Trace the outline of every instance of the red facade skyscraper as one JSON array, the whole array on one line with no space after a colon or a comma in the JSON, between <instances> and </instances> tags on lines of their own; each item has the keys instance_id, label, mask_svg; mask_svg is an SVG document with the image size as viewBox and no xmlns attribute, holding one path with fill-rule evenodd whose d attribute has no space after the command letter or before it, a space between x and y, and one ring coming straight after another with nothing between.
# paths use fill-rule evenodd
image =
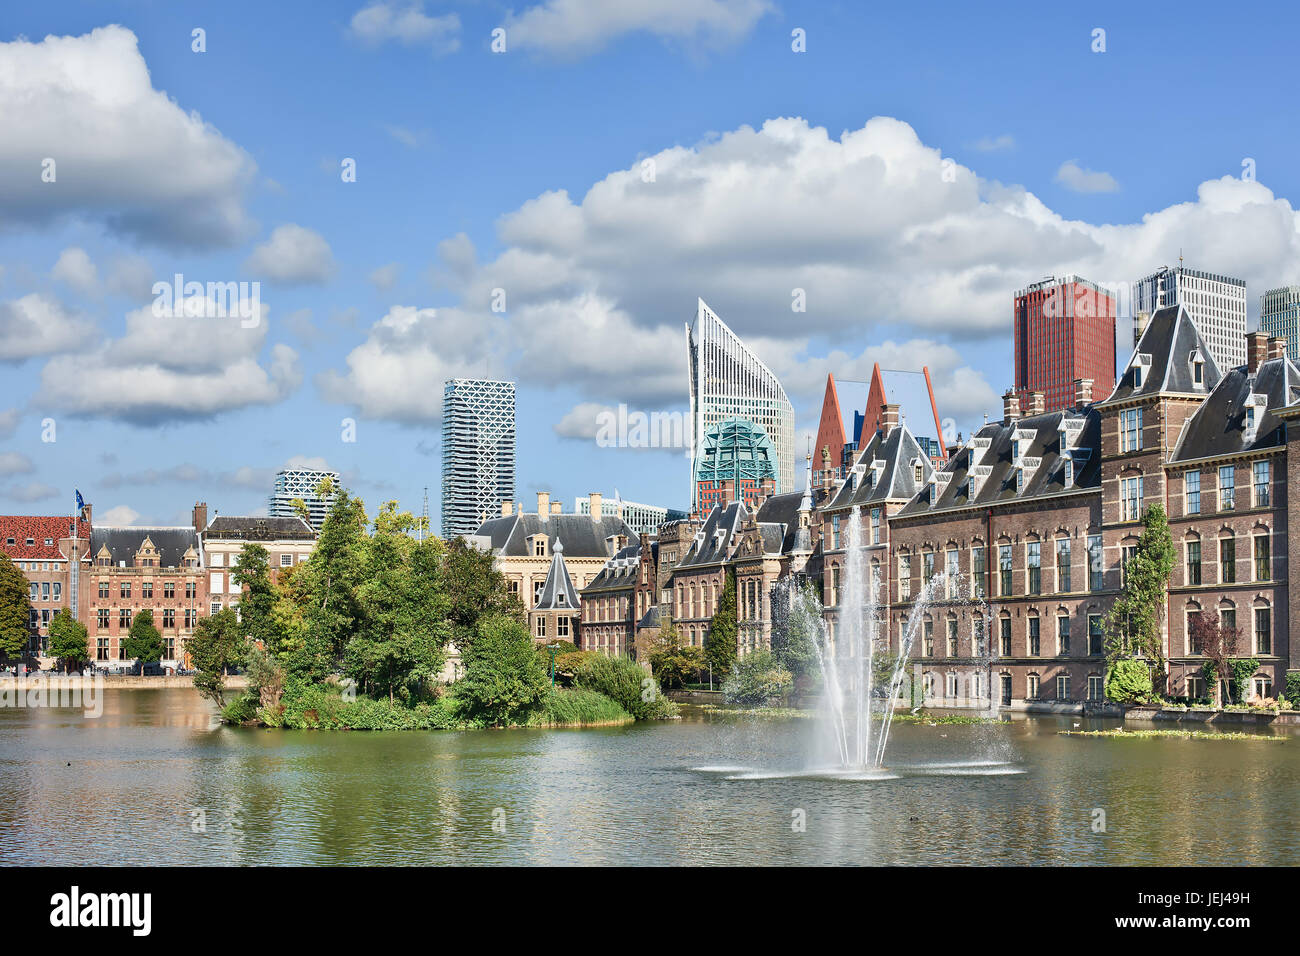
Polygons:
<instances>
[{"instance_id":1,"label":"red facade skyscraper","mask_svg":"<svg viewBox=\"0 0 1300 956\"><path fill-rule=\"evenodd\" d=\"M1103 398L1109 395L1115 384L1115 340L1116 300L1114 295L1088 280L1070 275L1063 278L1047 278L1018 292L1014 300L1015 388L1016 393L1041 392L1044 396L1044 411L1051 411L1071 407L1074 403L1074 380L1091 378L1093 395Z\"/></svg>"}]
</instances>

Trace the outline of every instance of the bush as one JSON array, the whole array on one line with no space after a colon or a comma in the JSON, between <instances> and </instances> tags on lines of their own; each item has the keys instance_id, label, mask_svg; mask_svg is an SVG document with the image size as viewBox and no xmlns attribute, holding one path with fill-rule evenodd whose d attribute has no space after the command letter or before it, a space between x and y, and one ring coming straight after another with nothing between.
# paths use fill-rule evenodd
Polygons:
<instances>
[{"instance_id":1,"label":"bush","mask_svg":"<svg viewBox=\"0 0 1300 956\"><path fill-rule=\"evenodd\" d=\"M309 685L293 682L284 690L279 707L263 707L258 710L258 716L266 726L294 729L357 730L427 730L452 729L466 726L455 699L449 696L411 704L385 699L374 699L360 695L352 699L345 699L337 685Z\"/></svg>"},{"instance_id":2,"label":"bush","mask_svg":"<svg viewBox=\"0 0 1300 956\"><path fill-rule=\"evenodd\" d=\"M223 708L221 714L223 721L233 724L245 724L257 720L258 698L255 694L245 694L232 701Z\"/></svg>"},{"instance_id":3,"label":"bush","mask_svg":"<svg viewBox=\"0 0 1300 956\"><path fill-rule=\"evenodd\" d=\"M550 690L547 673L534 649L534 644L525 627L511 617L494 616L480 621L475 638L462 654L466 674L455 686L455 694L470 717L498 726L525 723L541 708Z\"/></svg>"},{"instance_id":4,"label":"bush","mask_svg":"<svg viewBox=\"0 0 1300 956\"><path fill-rule=\"evenodd\" d=\"M668 719L677 715L677 707L660 693L658 685L646 670L629 658L593 654L581 663L575 675L575 686L596 691L610 698L638 720Z\"/></svg>"},{"instance_id":5,"label":"bush","mask_svg":"<svg viewBox=\"0 0 1300 956\"><path fill-rule=\"evenodd\" d=\"M728 702L751 705L763 705L782 698L793 684L793 673L780 666L772 654L767 651L755 651L739 659L733 666L722 686L722 690Z\"/></svg>"},{"instance_id":6,"label":"bush","mask_svg":"<svg viewBox=\"0 0 1300 956\"><path fill-rule=\"evenodd\" d=\"M597 724L630 723L635 719L618 703L600 692L584 688L555 690L547 696L543 710L536 722L541 725L590 725Z\"/></svg>"},{"instance_id":7,"label":"bush","mask_svg":"<svg viewBox=\"0 0 1300 956\"><path fill-rule=\"evenodd\" d=\"M1154 696L1149 666L1144 660L1133 658L1122 658L1114 661L1107 673L1105 691L1108 699L1121 703L1139 703L1149 701Z\"/></svg>"},{"instance_id":8,"label":"bush","mask_svg":"<svg viewBox=\"0 0 1300 956\"><path fill-rule=\"evenodd\" d=\"M1285 684L1285 697L1294 708L1300 700L1300 672L1292 672L1286 673Z\"/></svg>"}]
</instances>

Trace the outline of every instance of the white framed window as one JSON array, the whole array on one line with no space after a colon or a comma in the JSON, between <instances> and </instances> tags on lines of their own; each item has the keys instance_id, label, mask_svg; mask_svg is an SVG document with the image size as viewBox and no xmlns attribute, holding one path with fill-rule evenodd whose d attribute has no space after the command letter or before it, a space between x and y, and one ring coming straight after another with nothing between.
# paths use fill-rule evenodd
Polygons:
<instances>
[{"instance_id":1,"label":"white framed window","mask_svg":"<svg viewBox=\"0 0 1300 956\"><path fill-rule=\"evenodd\" d=\"M1120 478L1121 490L1121 520L1128 521L1140 520L1142 510L1142 480L1140 476Z\"/></svg>"},{"instance_id":2,"label":"white framed window","mask_svg":"<svg viewBox=\"0 0 1300 956\"><path fill-rule=\"evenodd\" d=\"M293 555L290 553L282 553L279 557L279 563L281 567L290 567L293 563Z\"/></svg>"}]
</instances>

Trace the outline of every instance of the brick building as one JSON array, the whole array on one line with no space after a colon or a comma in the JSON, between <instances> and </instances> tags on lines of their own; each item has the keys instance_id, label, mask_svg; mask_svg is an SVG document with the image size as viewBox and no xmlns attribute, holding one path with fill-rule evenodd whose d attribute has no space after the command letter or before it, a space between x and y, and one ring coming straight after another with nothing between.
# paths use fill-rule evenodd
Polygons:
<instances>
[{"instance_id":1,"label":"brick building","mask_svg":"<svg viewBox=\"0 0 1300 956\"><path fill-rule=\"evenodd\" d=\"M48 654L49 624L60 609L67 608L80 617L84 601L84 590L78 586L78 578L90 539L90 507L86 506L78 516L0 516L0 548L26 577L29 585L29 625L32 638L29 651L44 667L54 663Z\"/></svg>"},{"instance_id":2,"label":"brick building","mask_svg":"<svg viewBox=\"0 0 1300 956\"><path fill-rule=\"evenodd\" d=\"M231 580L231 573L245 544L254 543L266 547L272 580L277 579L281 570L296 566L308 560L315 545L316 533L302 517L216 516L208 523L206 503L199 503L195 510L195 527L202 527L201 539L207 583L208 613L217 613L224 607L235 607L238 603L242 588Z\"/></svg>"},{"instance_id":3,"label":"brick building","mask_svg":"<svg viewBox=\"0 0 1300 956\"><path fill-rule=\"evenodd\" d=\"M1071 275L1062 278L1047 278L1017 292L1013 303L1014 364L1015 392L1022 397L1029 392L1042 392L1045 412L1069 407L1074 399L1073 382L1080 378L1092 380L1099 394L1108 394L1115 381L1116 355L1116 300L1113 295L1087 279Z\"/></svg>"}]
</instances>

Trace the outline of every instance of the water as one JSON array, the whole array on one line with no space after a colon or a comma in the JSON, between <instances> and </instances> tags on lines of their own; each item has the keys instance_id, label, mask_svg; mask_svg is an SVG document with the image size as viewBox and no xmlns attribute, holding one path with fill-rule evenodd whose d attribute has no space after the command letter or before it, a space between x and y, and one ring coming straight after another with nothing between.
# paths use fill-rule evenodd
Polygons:
<instances>
[{"instance_id":1,"label":"water","mask_svg":"<svg viewBox=\"0 0 1300 956\"><path fill-rule=\"evenodd\" d=\"M1069 738L1056 735L1079 719L1035 718L982 726L895 726L885 773L810 769L809 747L824 733L813 719L707 721L697 711L681 721L592 730L354 733L248 730L212 726L211 708L191 690L108 690L102 719L85 720L74 710L0 710L0 864L811 864L1148 864L1291 863L1300 851L1300 734L1283 743ZM1106 810L1107 832L1092 832L1093 809ZM206 813L206 832L193 832L198 809ZM505 832L491 827L499 808ZM802 810L805 831L791 827Z\"/></svg>"}]
</instances>

